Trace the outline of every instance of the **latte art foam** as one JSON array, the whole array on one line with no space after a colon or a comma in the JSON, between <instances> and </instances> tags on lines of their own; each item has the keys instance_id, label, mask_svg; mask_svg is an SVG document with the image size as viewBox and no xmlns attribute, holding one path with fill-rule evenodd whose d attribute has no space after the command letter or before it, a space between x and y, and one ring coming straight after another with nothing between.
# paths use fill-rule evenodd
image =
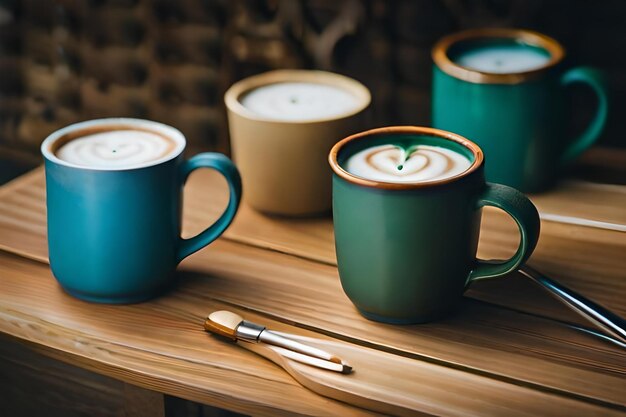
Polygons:
<instances>
[{"instance_id":1,"label":"latte art foam","mask_svg":"<svg viewBox=\"0 0 626 417\"><path fill-rule=\"evenodd\" d=\"M425 145L412 146L408 150L391 144L386 144L365 149L351 156L345 165L345 169L352 174L367 179L377 181L399 183L413 183L443 179L455 176L465 171L471 166L471 162L464 156L447 148Z\"/></svg>"},{"instance_id":2,"label":"latte art foam","mask_svg":"<svg viewBox=\"0 0 626 417\"><path fill-rule=\"evenodd\" d=\"M105 132L92 134L74 139L65 144L55 153L58 158L69 163L86 167L107 168L116 168L136 166L163 158L175 150L176 144L173 139L151 132L140 130L113 130Z\"/></svg>"}]
</instances>

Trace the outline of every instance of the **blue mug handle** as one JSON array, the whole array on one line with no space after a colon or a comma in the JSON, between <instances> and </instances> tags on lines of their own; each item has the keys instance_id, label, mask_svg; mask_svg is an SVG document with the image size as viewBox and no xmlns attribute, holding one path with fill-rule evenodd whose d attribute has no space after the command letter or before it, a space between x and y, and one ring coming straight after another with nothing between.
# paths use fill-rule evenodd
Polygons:
<instances>
[{"instance_id":1,"label":"blue mug handle","mask_svg":"<svg viewBox=\"0 0 626 417\"><path fill-rule=\"evenodd\" d=\"M182 164L180 177L182 186L184 185L189 175L195 170L199 168L209 168L214 169L224 176L228 184L230 193L229 202L226 208L217 221L202 232L191 238L187 239L179 238L179 243L176 255L178 263L188 256L208 245L220 236L232 222L238 209L242 194L241 177L236 167L230 159L223 155L218 153L199 153Z\"/></svg>"}]
</instances>

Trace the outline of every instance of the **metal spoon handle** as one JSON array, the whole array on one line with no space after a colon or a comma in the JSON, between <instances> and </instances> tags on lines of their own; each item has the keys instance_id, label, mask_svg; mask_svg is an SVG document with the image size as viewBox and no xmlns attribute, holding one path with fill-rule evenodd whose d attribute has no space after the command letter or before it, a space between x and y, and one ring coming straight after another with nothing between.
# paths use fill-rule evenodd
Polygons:
<instances>
[{"instance_id":1,"label":"metal spoon handle","mask_svg":"<svg viewBox=\"0 0 626 417\"><path fill-rule=\"evenodd\" d=\"M531 279L554 296L602 330L608 336L617 339L617 344L623 347L626 342L626 321L614 313L557 282L540 273L527 265L519 268L519 272ZM607 336L607 340L616 341Z\"/></svg>"}]
</instances>

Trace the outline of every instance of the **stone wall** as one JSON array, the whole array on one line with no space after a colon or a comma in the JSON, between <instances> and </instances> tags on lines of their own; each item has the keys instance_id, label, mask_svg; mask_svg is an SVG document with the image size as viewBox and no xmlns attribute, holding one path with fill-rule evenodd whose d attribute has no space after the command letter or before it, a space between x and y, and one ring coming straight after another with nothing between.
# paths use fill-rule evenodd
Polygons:
<instances>
[{"instance_id":1,"label":"stone wall","mask_svg":"<svg viewBox=\"0 0 626 417\"><path fill-rule=\"evenodd\" d=\"M440 36L464 28L492 26L526 27L557 37L567 48L570 61L602 67L609 76L612 93L612 109L608 128L600 141L606 145L626 146L621 129L626 101L626 1L550 0L273 0L0 0L0 147L18 149L35 154L39 144L48 133L72 122L96 117L119 116L150 118L180 127L195 148L228 151L228 136L221 96L231 83L245 76L275 68L319 68L344 73L365 83L373 92L373 125L406 124L429 124L430 117L431 47ZM594 110L594 96L582 88L572 92L572 132L581 126Z\"/></svg>"}]
</instances>

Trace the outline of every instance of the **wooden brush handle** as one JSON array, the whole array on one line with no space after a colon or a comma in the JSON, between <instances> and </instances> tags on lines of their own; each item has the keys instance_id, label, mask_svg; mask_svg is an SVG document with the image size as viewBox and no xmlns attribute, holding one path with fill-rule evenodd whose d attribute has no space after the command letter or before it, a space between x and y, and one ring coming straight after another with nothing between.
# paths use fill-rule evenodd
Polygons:
<instances>
[{"instance_id":1,"label":"wooden brush handle","mask_svg":"<svg viewBox=\"0 0 626 417\"><path fill-rule=\"evenodd\" d=\"M235 341L237 340L235 332L231 331L220 326L211 321L208 317L204 323L204 328L206 331L220 335L230 339L231 340Z\"/></svg>"}]
</instances>

